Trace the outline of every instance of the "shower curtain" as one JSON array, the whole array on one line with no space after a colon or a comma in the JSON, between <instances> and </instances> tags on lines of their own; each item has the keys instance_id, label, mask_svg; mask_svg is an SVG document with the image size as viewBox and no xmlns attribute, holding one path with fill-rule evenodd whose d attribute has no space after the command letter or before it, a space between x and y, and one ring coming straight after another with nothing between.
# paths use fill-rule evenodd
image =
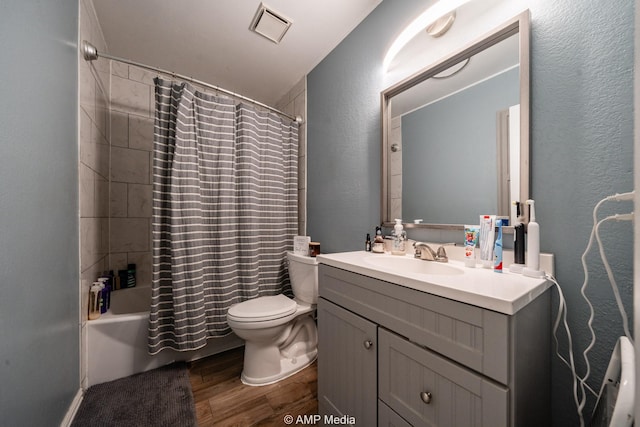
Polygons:
<instances>
[{"instance_id":1,"label":"shower curtain","mask_svg":"<svg viewBox=\"0 0 640 427\"><path fill-rule=\"evenodd\" d=\"M248 104L237 105L230 99L197 91L189 83L177 83L157 78L155 92L156 110L154 140L153 185L153 275L148 344L150 353L154 354L166 348L184 351L204 347L208 338L224 336L231 332L226 321L226 312L231 305L248 299L290 291L288 277L284 262L286 251L292 249L293 236L297 234L297 168L298 128L295 122L281 118L277 114L258 111Z\"/></svg>"}]
</instances>

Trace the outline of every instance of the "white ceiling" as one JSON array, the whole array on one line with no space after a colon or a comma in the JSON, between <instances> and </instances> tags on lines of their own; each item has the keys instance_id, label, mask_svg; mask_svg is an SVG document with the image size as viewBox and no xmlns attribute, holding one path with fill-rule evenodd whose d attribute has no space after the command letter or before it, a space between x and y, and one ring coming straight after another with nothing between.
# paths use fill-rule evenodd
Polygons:
<instances>
[{"instance_id":1,"label":"white ceiling","mask_svg":"<svg viewBox=\"0 0 640 427\"><path fill-rule=\"evenodd\" d=\"M289 0L264 0L265 5L293 22L280 44L276 44L248 29L261 2L257 0L92 0L107 43L109 54L193 77L258 100L272 106L305 75L309 72L364 19L382 0L331 0L311 1Z\"/></svg>"}]
</instances>

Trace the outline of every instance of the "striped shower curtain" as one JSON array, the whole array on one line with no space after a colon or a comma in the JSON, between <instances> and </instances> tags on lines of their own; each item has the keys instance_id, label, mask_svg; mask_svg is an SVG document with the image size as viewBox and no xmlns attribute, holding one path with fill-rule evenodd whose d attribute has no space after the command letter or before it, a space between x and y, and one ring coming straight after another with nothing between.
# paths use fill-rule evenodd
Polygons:
<instances>
[{"instance_id":1,"label":"striped shower curtain","mask_svg":"<svg viewBox=\"0 0 640 427\"><path fill-rule=\"evenodd\" d=\"M286 251L291 250L293 237L297 232L297 166L298 132L297 124L272 113L261 112L246 104L235 105L233 100L197 91L187 83L176 83L156 78L156 106L153 173L153 273L149 333L149 353L154 354L166 348L184 351L204 347L208 338L224 336L231 332L226 322L226 311L232 304L260 296L290 292L287 272L284 264Z\"/></svg>"}]
</instances>

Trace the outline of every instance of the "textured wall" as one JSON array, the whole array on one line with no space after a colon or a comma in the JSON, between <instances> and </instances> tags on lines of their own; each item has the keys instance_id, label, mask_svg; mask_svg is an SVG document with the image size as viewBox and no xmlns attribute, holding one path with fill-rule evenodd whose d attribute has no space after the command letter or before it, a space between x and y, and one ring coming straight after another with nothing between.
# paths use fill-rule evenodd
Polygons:
<instances>
[{"instance_id":1,"label":"textured wall","mask_svg":"<svg viewBox=\"0 0 640 427\"><path fill-rule=\"evenodd\" d=\"M531 76L532 139L531 155L532 195L536 200L538 221L541 225L541 250L556 254L556 272L567 299L570 326L574 336L574 347L582 352L590 338L585 326L588 316L586 305L579 296L583 278L580 256L587 244L592 225L591 210L598 200L612 193L630 191L633 187L632 173L633 125L633 0L610 1L532 0L527 2L532 17ZM308 145L309 165L308 186L309 234L321 242L324 251L362 250L364 236L379 220L380 148L379 92L384 88L381 64L385 51L399 30L429 4L424 1L386 1L381 3L358 28L308 75ZM598 335L597 347L591 352L592 372L591 387L598 388L616 338L622 334L620 317L595 247L588 259L591 266L589 292L597 310L594 326ZM629 312L631 307L632 259L632 229L629 222L603 225L604 243ZM555 426L576 425L571 380L567 368L553 355L552 406ZM630 212L630 204L617 204L618 212ZM561 338L561 348L566 356L567 342ZM584 372L584 363L578 360L580 374ZM611 213L614 209L606 207L602 213Z\"/></svg>"},{"instance_id":2,"label":"textured wall","mask_svg":"<svg viewBox=\"0 0 640 427\"><path fill-rule=\"evenodd\" d=\"M39 2L15 0L3 0L0 6L0 50L3 60L0 69L0 90L3 100L0 124L0 300L0 424L10 426L36 426L59 425L79 388L78 205L77 47L78 25L78 0Z\"/></svg>"},{"instance_id":3,"label":"textured wall","mask_svg":"<svg viewBox=\"0 0 640 427\"><path fill-rule=\"evenodd\" d=\"M610 194L633 190L633 0L618 0L610 2L582 1L531 1L532 18L532 193L536 200L537 212L541 226L541 249L556 253L556 274L568 301L569 319L577 349L584 349L590 337L585 325L588 318L587 309L578 292L584 277L579 257L587 244L592 224L591 211L597 201ZM589 258L590 282L588 293L597 309L594 325L598 339L591 356L594 376L590 383L595 389L599 385L616 338L622 334L620 320L604 270L594 247ZM604 244L628 310L631 314L632 286L632 227L630 223L613 223L602 226ZM566 369L554 356L553 373L553 409L555 425L572 425L576 417L565 408L573 407L570 397L571 381ZM603 209L602 213L631 212L631 205L622 203Z\"/></svg>"}]
</instances>

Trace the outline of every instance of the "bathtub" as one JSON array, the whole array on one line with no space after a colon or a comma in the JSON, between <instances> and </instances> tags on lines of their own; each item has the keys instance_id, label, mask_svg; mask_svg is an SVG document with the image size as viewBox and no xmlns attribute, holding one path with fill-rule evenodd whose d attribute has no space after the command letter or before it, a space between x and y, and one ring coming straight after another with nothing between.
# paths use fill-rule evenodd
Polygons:
<instances>
[{"instance_id":1,"label":"bathtub","mask_svg":"<svg viewBox=\"0 0 640 427\"><path fill-rule=\"evenodd\" d=\"M153 356L148 354L147 340L151 289L143 286L112 292L111 309L98 319L87 321L87 360L87 387L153 369L177 361L192 361L244 345L242 340L233 334L226 337L208 340L207 346L194 351L182 352L166 349Z\"/></svg>"}]
</instances>

